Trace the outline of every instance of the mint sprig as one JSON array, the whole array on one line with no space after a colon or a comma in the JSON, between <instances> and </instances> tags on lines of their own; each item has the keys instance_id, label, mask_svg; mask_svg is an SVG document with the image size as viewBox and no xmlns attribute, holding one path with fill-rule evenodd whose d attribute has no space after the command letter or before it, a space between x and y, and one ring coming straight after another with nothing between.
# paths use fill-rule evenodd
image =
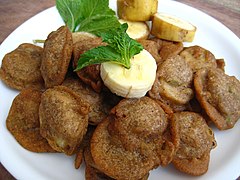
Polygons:
<instances>
[{"instance_id":1,"label":"mint sprig","mask_svg":"<svg viewBox=\"0 0 240 180\"><path fill-rule=\"evenodd\" d=\"M76 32L81 31L89 32L95 34L99 32L103 32L109 29L119 27L120 25L114 11L113 10L109 8L109 0L56 0L56 6L58 10L58 11L65 23L69 28L72 32Z\"/></svg>"},{"instance_id":2,"label":"mint sprig","mask_svg":"<svg viewBox=\"0 0 240 180\"><path fill-rule=\"evenodd\" d=\"M78 62L77 68L74 70L77 71L85 67L93 64L97 64L105 62L113 62L122 65L129 70L130 66L130 59L135 55L141 52L143 49L142 45L136 41L130 38L126 32L128 26L126 22L125 24L123 24L118 28L112 29L106 32L101 32L96 35L101 36L102 40L108 44L107 46L100 46L89 50L82 54Z\"/></svg>"}]
</instances>

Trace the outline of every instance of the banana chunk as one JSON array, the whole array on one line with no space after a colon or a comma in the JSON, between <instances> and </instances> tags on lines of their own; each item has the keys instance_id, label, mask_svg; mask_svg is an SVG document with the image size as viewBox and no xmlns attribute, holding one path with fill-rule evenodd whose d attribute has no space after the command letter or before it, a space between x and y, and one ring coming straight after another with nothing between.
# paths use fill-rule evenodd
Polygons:
<instances>
[{"instance_id":1,"label":"banana chunk","mask_svg":"<svg viewBox=\"0 0 240 180\"><path fill-rule=\"evenodd\" d=\"M164 13L157 13L153 15L152 25L151 34L159 38L172 41L181 42L192 42L194 38L196 30L196 27L190 23L184 20L174 16Z\"/></svg>"},{"instance_id":2,"label":"banana chunk","mask_svg":"<svg viewBox=\"0 0 240 180\"><path fill-rule=\"evenodd\" d=\"M131 65L131 69L127 69L120 65L115 63L107 62L101 64L101 68L100 73L102 79L105 85L109 88L111 92L123 97L128 98L139 98L145 96L145 95L151 88L155 80L157 67L155 59L152 56L148 51L144 50L142 50L139 54L135 55L130 61Z\"/></svg>"},{"instance_id":3,"label":"banana chunk","mask_svg":"<svg viewBox=\"0 0 240 180\"><path fill-rule=\"evenodd\" d=\"M151 16L157 12L158 4L158 0L117 0L117 12L120 19L128 20L133 21L146 21L150 20Z\"/></svg>"},{"instance_id":4,"label":"banana chunk","mask_svg":"<svg viewBox=\"0 0 240 180\"><path fill-rule=\"evenodd\" d=\"M144 22L128 21L121 19L119 19L119 21L121 24L126 23L128 24L128 28L127 31L126 31L130 38L131 37L133 39L138 40L142 40L147 39L150 33L150 31L148 25Z\"/></svg>"}]
</instances>

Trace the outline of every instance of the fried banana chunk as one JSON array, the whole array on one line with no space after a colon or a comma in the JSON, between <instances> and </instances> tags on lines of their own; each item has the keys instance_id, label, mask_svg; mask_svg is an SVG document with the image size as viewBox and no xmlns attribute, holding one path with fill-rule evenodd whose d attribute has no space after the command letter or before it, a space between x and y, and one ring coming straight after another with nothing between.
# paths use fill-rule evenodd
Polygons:
<instances>
[{"instance_id":1,"label":"fried banana chunk","mask_svg":"<svg viewBox=\"0 0 240 180\"><path fill-rule=\"evenodd\" d=\"M24 44L19 45L15 50L9 53L4 56L0 70L0 79L10 87L19 90L21 90L25 88L31 88L42 89L44 86L43 78L42 78L40 70L41 60L42 55L43 51L43 48L37 46L32 44L26 43L22 43Z\"/></svg>"},{"instance_id":2,"label":"fried banana chunk","mask_svg":"<svg viewBox=\"0 0 240 180\"><path fill-rule=\"evenodd\" d=\"M96 92L100 92L102 90L103 84L102 80L100 76L100 66L99 64L95 64L93 65L92 65L85 67L77 72L78 77L85 83L91 86ZM84 52L86 52L86 51L96 47L106 45L106 44L102 42L101 38L93 38L87 41L88 40L85 40L79 41L74 44L73 53L73 68L75 69L77 66L79 59Z\"/></svg>"},{"instance_id":3,"label":"fried banana chunk","mask_svg":"<svg viewBox=\"0 0 240 180\"><path fill-rule=\"evenodd\" d=\"M106 94L102 92L100 93L96 93L92 88L88 86L79 79L79 78L70 77L66 79L65 80L62 85L67 87L71 89L79 95L80 97L88 102L90 106L89 119L89 124L94 125L96 125L102 121L108 114L113 106L112 104L111 106L111 100L116 99L116 102L113 104L117 104L118 102L117 97L112 97L116 95L113 95L113 93L111 99L106 99L105 95Z\"/></svg>"},{"instance_id":4,"label":"fried banana chunk","mask_svg":"<svg viewBox=\"0 0 240 180\"><path fill-rule=\"evenodd\" d=\"M193 73L191 69L184 59L178 55L173 57L169 58L162 63L163 64L158 65L157 75L154 83L151 90L148 93L151 98L158 100L165 104L169 106L174 110L172 111L181 111L186 109L187 107L188 102L193 98L194 94L193 90L192 90L191 86L193 79Z\"/></svg>"},{"instance_id":5,"label":"fried banana chunk","mask_svg":"<svg viewBox=\"0 0 240 180\"><path fill-rule=\"evenodd\" d=\"M167 140L162 137L168 126L168 121L165 113L157 102L148 97L144 97L139 99L124 99L116 106L113 109L108 117L98 125L92 137L90 147L93 160L99 170L114 179L140 179L146 177L149 171L161 165L165 165L171 162L171 160L175 151L175 147L173 143L165 140Z\"/></svg>"},{"instance_id":6,"label":"fried banana chunk","mask_svg":"<svg viewBox=\"0 0 240 180\"><path fill-rule=\"evenodd\" d=\"M67 26L62 26L57 30L52 32L48 35L47 39L44 44L44 49L42 59L41 68L41 73L43 77L45 84L45 88L50 88L54 86L59 85L63 82L68 69L71 58L72 52L73 47L72 34L68 28Z\"/></svg>"},{"instance_id":7,"label":"fried banana chunk","mask_svg":"<svg viewBox=\"0 0 240 180\"><path fill-rule=\"evenodd\" d=\"M162 61L163 61L174 56L178 55L183 49L183 44L182 42L178 42L168 41L156 38L152 38L151 40L156 42L160 47L159 52L159 56L161 57Z\"/></svg>"},{"instance_id":8,"label":"fried banana chunk","mask_svg":"<svg viewBox=\"0 0 240 180\"><path fill-rule=\"evenodd\" d=\"M215 68L217 67L217 63L214 55L209 51L199 46L192 46L184 49L180 54L180 56L184 58L187 63L189 64L192 69L194 73L198 70L204 68Z\"/></svg>"},{"instance_id":9,"label":"fried banana chunk","mask_svg":"<svg viewBox=\"0 0 240 180\"><path fill-rule=\"evenodd\" d=\"M23 89L14 99L7 118L6 123L7 128L15 138L21 146L30 151L35 152L55 152L48 143L46 139L41 136L40 132L40 128L39 117L38 115L41 98L42 93L40 91L32 89Z\"/></svg>"},{"instance_id":10,"label":"fried banana chunk","mask_svg":"<svg viewBox=\"0 0 240 180\"><path fill-rule=\"evenodd\" d=\"M156 61L157 65L158 64L162 62L162 59L160 55L159 56L159 51L161 47L158 43L152 40L139 40L138 42L153 56Z\"/></svg>"},{"instance_id":11,"label":"fried banana chunk","mask_svg":"<svg viewBox=\"0 0 240 180\"><path fill-rule=\"evenodd\" d=\"M203 69L198 71L195 76L194 80L194 84L197 98L203 108L210 119L216 126L220 130L224 130L228 129L233 128L236 123L240 117L240 84L239 80L235 77L226 75L222 70L217 68L211 69Z\"/></svg>"},{"instance_id":12,"label":"fried banana chunk","mask_svg":"<svg viewBox=\"0 0 240 180\"><path fill-rule=\"evenodd\" d=\"M171 120L173 125L177 130L176 135L179 140L179 147L172 162L175 167L179 170L183 172L191 175L198 176L203 174L207 172L210 156L210 152L216 145L216 143L213 132L202 117L199 114L191 112L177 112L179 113L174 113Z\"/></svg>"},{"instance_id":13,"label":"fried banana chunk","mask_svg":"<svg viewBox=\"0 0 240 180\"><path fill-rule=\"evenodd\" d=\"M68 88L64 86L56 86L53 88L47 89L42 95L41 101L39 109L40 125L40 131L41 135L47 139L52 148L59 152L63 152L67 155L71 155L77 152L77 149L80 145L83 138L87 131L88 119L89 108L89 104Z\"/></svg>"}]
</instances>

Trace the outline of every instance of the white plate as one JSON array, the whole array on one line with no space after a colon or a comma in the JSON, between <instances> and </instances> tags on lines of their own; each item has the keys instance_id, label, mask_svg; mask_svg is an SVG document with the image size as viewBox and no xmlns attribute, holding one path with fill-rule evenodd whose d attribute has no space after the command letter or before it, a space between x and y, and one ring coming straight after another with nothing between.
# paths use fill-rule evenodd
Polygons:
<instances>
[{"instance_id":1,"label":"white plate","mask_svg":"<svg viewBox=\"0 0 240 180\"><path fill-rule=\"evenodd\" d=\"M19 92L10 89L0 82L0 159L2 164L7 168L10 173L18 179L69 179L73 180L78 179L84 179L84 169L83 165L79 170L74 169L74 157L69 157L62 154L40 154L30 152L22 148L8 131L5 123L7 115L13 99ZM202 46L209 50L218 58L224 58L226 62L226 74L234 75L240 80L240 42L239 38L223 25L209 16L193 8L177 2L169 0L161 0L159 3L159 11L169 13L185 19L196 25L198 29L194 42L190 44L184 44L187 46L195 44ZM199 177L192 177L181 173L174 169L171 165L166 168L159 168L151 171L149 179L165 179L169 180L178 179L209 179L214 180L227 179L232 180L237 178L240 174L240 145L239 141L240 135L240 122L238 122L233 129L221 132L214 129L218 146L211 153L211 158L208 172L204 175ZM55 7L53 7L42 12L27 21L19 27L4 41L0 47L0 60L7 53L13 50L20 44L24 42L32 43L32 39L45 39L50 32L57 29L63 23ZM110 0L110 6L116 10L116 5L115 0Z\"/></svg>"}]
</instances>

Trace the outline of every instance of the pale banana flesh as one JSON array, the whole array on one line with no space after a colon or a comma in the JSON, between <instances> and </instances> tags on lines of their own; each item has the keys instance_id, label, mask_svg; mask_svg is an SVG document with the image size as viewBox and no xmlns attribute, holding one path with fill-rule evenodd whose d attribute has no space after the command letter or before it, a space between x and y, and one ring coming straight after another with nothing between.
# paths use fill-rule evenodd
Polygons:
<instances>
[{"instance_id":1,"label":"pale banana flesh","mask_svg":"<svg viewBox=\"0 0 240 180\"><path fill-rule=\"evenodd\" d=\"M164 13L155 13L152 20L152 25L151 34L159 38L172 41L181 42L192 42L194 38L196 30L196 27L190 23L184 20L174 16Z\"/></svg>"},{"instance_id":2,"label":"pale banana flesh","mask_svg":"<svg viewBox=\"0 0 240 180\"><path fill-rule=\"evenodd\" d=\"M129 21L121 19L119 19L119 21L121 24L126 23L128 24L128 28L126 32L129 36L130 37L135 40L142 40L147 39L150 33L150 31L148 25L144 22Z\"/></svg>"},{"instance_id":3,"label":"pale banana flesh","mask_svg":"<svg viewBox=\"0 0 240 180\"><path fill-rule=\"evenodd\" d=\"M126 68L120 65L115 63L107 62L101 64L100 74L103 81L105 85L109 88L111 92L123 97L128 98L139 98L145 96L146 94L151 88L155 80L157 67L155 59L152 56L149 52L144 49L138 54L133 57L130 61L131 65L131 69L126 69Z\"/></svg>"}]
</instances>

